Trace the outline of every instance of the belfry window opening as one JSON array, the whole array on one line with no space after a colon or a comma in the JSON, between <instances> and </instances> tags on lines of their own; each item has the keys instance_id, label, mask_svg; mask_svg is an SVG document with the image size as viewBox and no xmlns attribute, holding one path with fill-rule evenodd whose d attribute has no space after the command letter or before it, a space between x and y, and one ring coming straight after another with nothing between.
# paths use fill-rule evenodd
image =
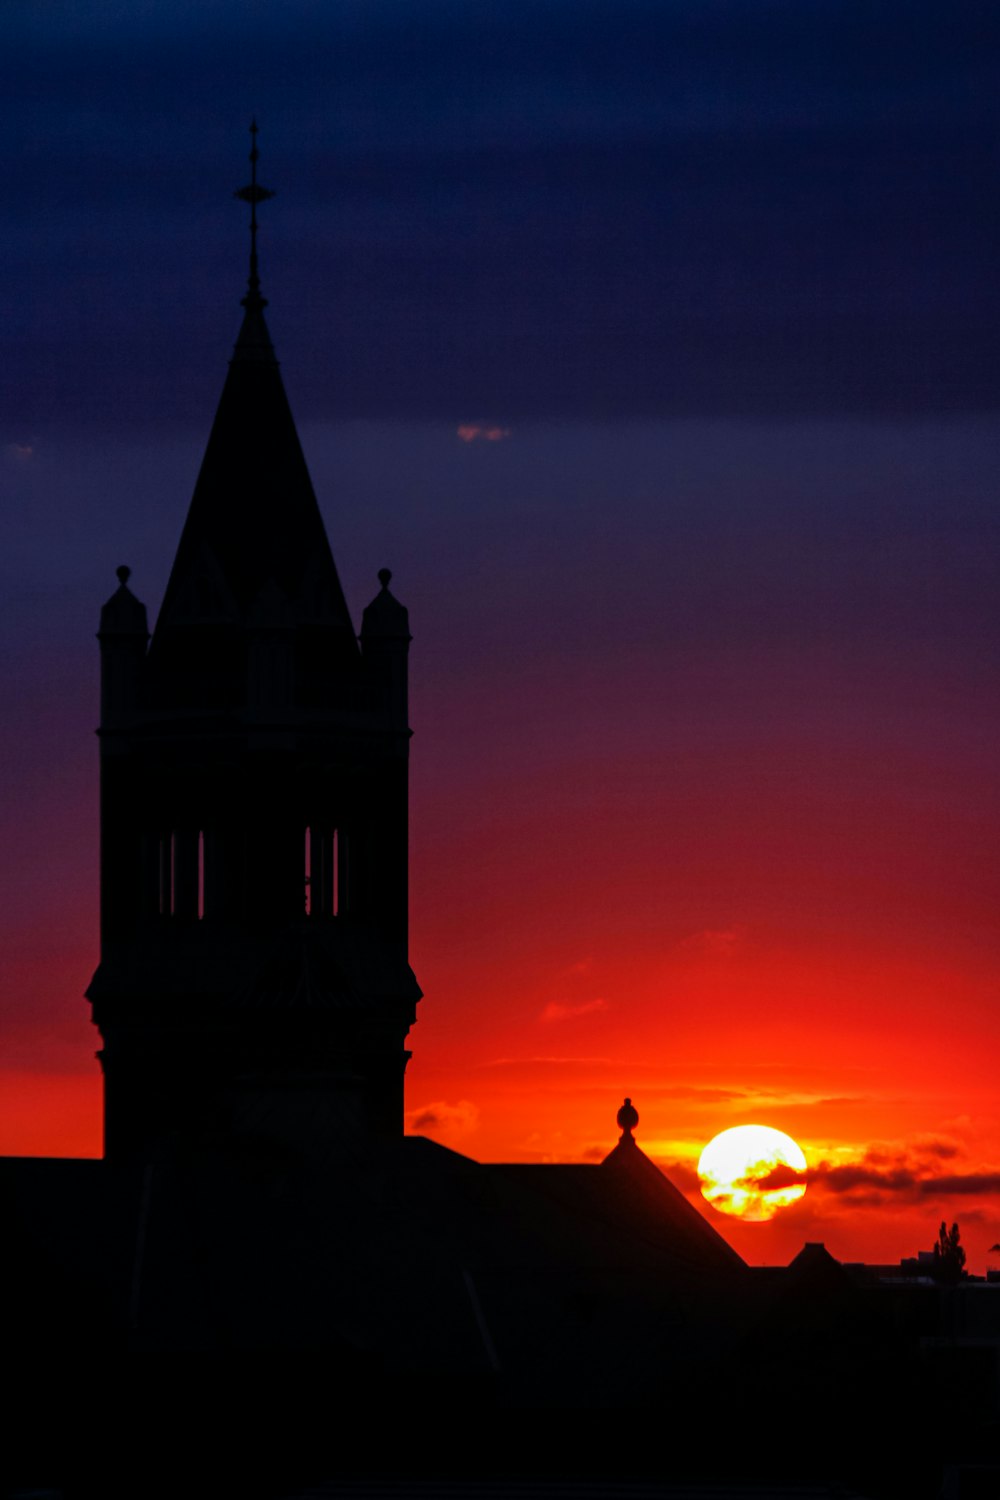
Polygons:
<instances>
[{"instance_id":1,"label":"belfry window opening","mask_svg":"<svg viewBox=\"0 0 1000 1500\"><path fill-rule=\"evenodd\" d=\"M205 832L200 829L196 831L176 830L162 833L159 840L158 862L159 868L158 891L158 908L161 916L186 918L201 921L205 915Z\"/></svg>"},{"instance_id":2,"label":"belfry window opening","mask_svg":"<svg viewBox=\"0 0 1000 1500\"><path fill-rule=\"evenodd\" d=\"M305 915L312 918L337 917L341 908L341 869L342 850L339 830L313 826L305 829L304 869Z\"/></svg>"}]
</instances>

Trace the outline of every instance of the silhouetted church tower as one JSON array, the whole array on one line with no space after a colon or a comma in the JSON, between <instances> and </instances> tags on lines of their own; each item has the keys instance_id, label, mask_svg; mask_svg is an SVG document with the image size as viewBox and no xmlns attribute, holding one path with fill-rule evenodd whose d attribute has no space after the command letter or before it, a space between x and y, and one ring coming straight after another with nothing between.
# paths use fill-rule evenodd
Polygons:
<instances>
[{"instance_id":1,"label":"silhouetted church tower","mask_svg":"<svg viewBox=\"0 0 1000 1500\"><path fill-rule=\"evenodd\" d=\"M387 569L356 638L264 320L256 253L256 206L271 194L256 183L256 130L253 126L252 183L238 194L251 204L251 262L244 317L155 630L149 638L145 609L128 588L128 569L119 569L120 586L101 611L101 961L88 993L103 1042L106 1149L108 1157L155 1155L179 1141L247 1135L308 1145L365 1134L401 1134L405 1043L420 993L407 958L407 688L408 616L390 592Z\"/></svg>"}]
</instances>

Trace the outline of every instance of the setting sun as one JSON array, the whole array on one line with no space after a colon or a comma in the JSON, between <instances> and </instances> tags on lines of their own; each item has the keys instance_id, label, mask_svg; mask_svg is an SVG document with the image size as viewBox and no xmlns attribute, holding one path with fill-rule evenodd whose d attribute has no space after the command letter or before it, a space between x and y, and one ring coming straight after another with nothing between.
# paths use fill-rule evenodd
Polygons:
<instances>
[{"instance_id":1,"label":"setting sun","mask_svg":"<svg viewBox=\"0 0 1000 1500\"><path fill-rule=\"evenodd\" d=\"M777 1129L760 1125L742 1125L720 1132L704 1149L698 1162L698 1175L703 1196L715 1209L751 1222L761 1222L772 1218L780 1210L801 1198L807 1190L801 1176L807 1165L804 1153L793 1139Z\"/></svg>"}]
</instances>

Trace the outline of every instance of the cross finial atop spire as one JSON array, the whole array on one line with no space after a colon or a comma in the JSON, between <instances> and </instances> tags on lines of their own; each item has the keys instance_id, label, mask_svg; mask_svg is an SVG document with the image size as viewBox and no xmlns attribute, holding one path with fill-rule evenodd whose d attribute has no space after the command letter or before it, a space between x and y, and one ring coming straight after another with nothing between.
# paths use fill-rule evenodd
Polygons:
<instances>
[{"instance_id":1,"label":"cross finial atop spire","mask_svg":"<svg viewBox=\"0 0 1000 1500\"><path fill-rule=\"evenodd\" d=\"M274 192L257 183L257 163L259 156L257 145L258 126L254 117L250 124L251 146L249 157L251 165L251 183L235 192L234 196L251 205L250 235L251 239L249 280L247 294L242 300L242 305L249 309L258 310L266 306L266 300L261 295L258 271L257 238L258 224L256 214L257 204L276 196Z\"/></svg>"}]
</instances>

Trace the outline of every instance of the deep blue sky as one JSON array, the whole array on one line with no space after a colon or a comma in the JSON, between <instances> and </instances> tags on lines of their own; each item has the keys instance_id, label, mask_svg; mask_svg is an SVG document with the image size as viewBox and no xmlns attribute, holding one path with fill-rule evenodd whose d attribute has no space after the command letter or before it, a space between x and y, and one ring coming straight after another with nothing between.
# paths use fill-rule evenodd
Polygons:
<instances>
[{"instance_id":1,"label":"deep blue sky","mask_svg":"<svg viewBox=\"0 0 1000 1500\"><path fill-rule=\"evenodd\" d=\"M996 400L998 132L996 83L1000 13L980 0L618 0L391 0L280 4L7 0L0 22L5 171L4 418L32 432L59 414L126 422L198 417L214 390L207 366L231 320L226 294L241 271L240 210L229 194L245 177L245 125L252 110L261 119L262 178L282 195L265 211L264 285L280 295L282 340L295 349L301 416L519 420L616 416L992 410Z\"/></svg>"}]
</instances>

